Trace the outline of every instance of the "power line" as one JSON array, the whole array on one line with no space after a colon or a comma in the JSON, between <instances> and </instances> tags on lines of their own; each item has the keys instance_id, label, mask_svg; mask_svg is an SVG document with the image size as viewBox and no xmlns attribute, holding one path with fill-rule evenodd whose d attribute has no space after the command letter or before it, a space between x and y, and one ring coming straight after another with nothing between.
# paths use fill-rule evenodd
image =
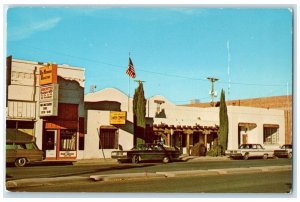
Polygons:
<instances>
[{"instance_id":1,"label":"power line","mask_svg":"<svg viewBox=\"0 0 300 202\"><path fill-rule=\"evenodd\" d=\"M99 64L102 64L114 67L121 68L127 68L126 65L118 65L93 59L77 56L72 55L56 51L53 51L50 53L55 54L63 55L65 56L78 59L80 60L87 61ZM205 82L206 80L206 78L200 78L190 77L182 75L179 75L167 73L157 72L146 70L142 68L135 68L139 71L154 74L170 77L174 77L186 79L201 81ZM226 82L222 81L224 82L218 82L222 84L237 85L256 86L286 86L286 82L285 84L270 84L254 83L250 83L232 82L233 81ZM42 50L43 51L47 51L47 50L36 47L34 47L31 45L26 45L27 49L29 47L36 49ZM18 44L19 46L23 46L24 45Z\"/></svg>"}]
</instances>

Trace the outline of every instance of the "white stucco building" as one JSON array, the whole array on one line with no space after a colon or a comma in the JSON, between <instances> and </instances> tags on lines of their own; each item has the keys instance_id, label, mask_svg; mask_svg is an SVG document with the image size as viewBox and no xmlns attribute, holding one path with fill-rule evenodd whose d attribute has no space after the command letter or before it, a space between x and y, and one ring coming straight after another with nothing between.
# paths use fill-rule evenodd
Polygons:
<instances>
[{"instance_id":1,"label":"white stucco building","mask_svg":"<svg viewBox=\"0 0 300 202\"><path fill-rule=\"evenodd\" d=\"M208 150L213 146L214 142L217 138L217 134L219 122L219 107L206 108L178 106L170 102L161 95L151 97L147 100L146 111L147 123L145 137L146 141L164 141L165 144L171 144L180 147L183 153L190 153L192 147L198 143L203 144ZM128 98L126 94L114 88L107 88L97 92L87 94L85 97L86 121L87 120L85 140L85 148L77 158L109 158L111 151L121 147L126 150L132 148L134 144L133 127L132 98ZM259 143L268 148L276 148L285 142L284 127L284 111L282 110L234 106L228 106L229 127L228 144L229 149L237 148L241 143ZM126 121L122 124L111 124L111 112L126 112Z\"/></svg>"}]
</instances>

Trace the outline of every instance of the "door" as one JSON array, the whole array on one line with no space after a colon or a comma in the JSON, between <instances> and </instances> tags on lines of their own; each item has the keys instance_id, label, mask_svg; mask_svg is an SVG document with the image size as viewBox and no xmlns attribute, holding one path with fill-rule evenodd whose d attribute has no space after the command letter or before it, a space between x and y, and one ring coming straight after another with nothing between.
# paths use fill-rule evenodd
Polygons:
<instances>
[{"instance_id":1,"label":"door","mask_svg":"<svg viewBox=\"0 0 300 202\"><path fill-rule=\"evenodd\" d=\"M242 137L242 142L243 144L247 144L248 142L248 135L247 134L243 134Z\"/></svg>"},{"instance_id":2,"label":"door","mask_svg":"<svg viewBox=\"0 0 300 202\"><path fill-rule=\"evenodd\" d=\"M46 130L45 135L46 152L46 158L54 158L58 157L56 155L56 151L57 135L57 131L55 130Z\"/></svg>"}]
</instances>

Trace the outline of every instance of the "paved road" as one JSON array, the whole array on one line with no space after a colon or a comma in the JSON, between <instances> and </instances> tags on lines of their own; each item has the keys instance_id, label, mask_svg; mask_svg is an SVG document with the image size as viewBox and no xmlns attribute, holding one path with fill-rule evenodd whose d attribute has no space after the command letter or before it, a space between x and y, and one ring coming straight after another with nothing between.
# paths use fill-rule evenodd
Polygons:
<instances>
[{"instance_id":1,"label":"paved road","mask_svg":"<svg viewBox=\"0 0 300 202\"><path fill-rule=\"evenodd\" d=\"M87 176L101 174L131 173L138 172L160 172L165 171L188 170L192 170L228 168L237 168L269 166L291 165L292 161L288 159L270 159L266 160L258 159L254 159L250 160L238 160L216 161L202 161L180 162L175 162L167 164L157 163L148 163L133 165L135 164L119 164L115 163L105 164L89 164L85 165L83 164L79 166L67 165L51 165L47 164L46 166L36 165L21 168L9 167L6 168L6 172L8 176L7 180L23 179L28 178L34 178L73 176Z\"/></svg>"},{"instance_id":2,"label":"paved road","mask_svg":"<svg viewBox=\"0 0 300 202\"><path fill-rule=\"evenodd\" d=\"M231 175L205 176L196 176L190 177L190 176L166 178L157 178L132 180L114 181L110 181L106 182L102 181L82 181L74 183L70 182L68 183L56 184L45 186L23 187L11 191L42 192L73 192L70 196L74 197L78 196L75 192L102 192L106 193L110 192L114 197L118 197L117 193L124 193L128 192L133 193L138 193L142 192L147 193L220 193L290 193L292 186L292 175L290 171L280 171L276 172L252 173L233 174ZM51 197L54 193L48 193L47 197ZM153 195L149 195L153 197L157 197L157 194ZM172 197L176 197L176 195L172 195ZM132 198L135 194L131 195Z\"/></svg>"}]
</instances>

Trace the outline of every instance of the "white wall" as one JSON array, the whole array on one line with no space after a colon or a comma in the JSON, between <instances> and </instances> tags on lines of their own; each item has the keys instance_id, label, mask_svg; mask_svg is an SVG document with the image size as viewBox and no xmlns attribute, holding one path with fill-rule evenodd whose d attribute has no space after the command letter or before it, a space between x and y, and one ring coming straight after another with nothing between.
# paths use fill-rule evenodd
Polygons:
<instances>
[{"instance_id":1,"label":"white wall","mask_svg":"<svg viewBox=\"0 0 300 202\"><path fill-rule=\"evenodd\" d=\"M238 146L238 124L242 122L247 123L256 123L257 127L251 130L247 130L248 138L248 143L258 143L262 145L267 148L275 148L279 145L284 144L285 140L285 136L284 129L285 128L284 121L284 110L268 109L260 108L246 107L232 106L228 106L227 109L228 109L229 127L229 132L228 149L236 149ZM276 145L263 145L263 124L279 124L279 143ZM242 142L242 137L241 140Z\"/></svg>"},{"instance_id":2,"label":"white wall","mask_svg":"<svg viewBox=\"0 0 300 202\"><path fill-rule=\"evenodd\" d=\"M99 158L103 158L102 150L100 149L99 148L99 138L97 129L99 129L101 125L110 125L110 111L92 110L87 110L87 134L85 134L85 149L82 156L78 156L78 158L89 159ZM133 146L133 135L119 128L118 130L119 136L119 144L121 144L124 150L128 150L132 148ZM114 149L104 149L104 154L106 158L110 158L111 156L111 151L116 150Z\"/></svg>"}]
</instances>

